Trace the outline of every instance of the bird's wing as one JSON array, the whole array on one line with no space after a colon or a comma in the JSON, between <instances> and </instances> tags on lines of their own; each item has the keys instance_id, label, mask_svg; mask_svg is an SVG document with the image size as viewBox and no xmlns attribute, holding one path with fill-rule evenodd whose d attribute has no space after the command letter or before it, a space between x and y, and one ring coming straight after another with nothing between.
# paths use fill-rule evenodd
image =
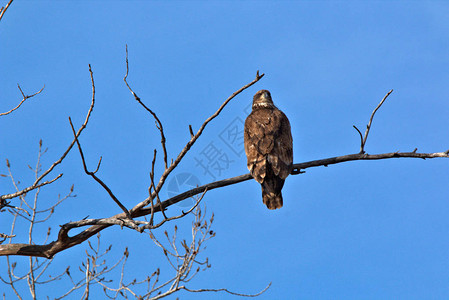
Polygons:
<instances>
[{"instance_id":1,"label":"bird's wing","mask_svg":"<svg viewBox=\"0 0 449 300\"><path fill-rule=\"evenodd\" d=\"M273 112L273 117L271 118L277 120L271 123L278 125L274 130L274 143L272 151L268 155L268 160L272 167L274 174L278 176L282 179L285 179L290 173L292 169L293 163L293 143L290 124L288 119L282 111L275 109Z\"/></svg>"}]
</instances>

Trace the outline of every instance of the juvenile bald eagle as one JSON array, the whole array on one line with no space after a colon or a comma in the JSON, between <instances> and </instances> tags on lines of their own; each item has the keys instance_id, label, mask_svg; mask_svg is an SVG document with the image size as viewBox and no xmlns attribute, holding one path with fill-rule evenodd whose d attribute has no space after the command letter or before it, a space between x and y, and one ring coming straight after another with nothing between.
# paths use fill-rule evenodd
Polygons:
<instances>
[{"instance_id":1,"label":"juvenile bald eagle","mask_svg":"<svg viewBox=\"0 0 449 300\"><path fill-rule=\"evenodd\" d=\"M245 122L244 129L244 145L247 158L247 165L250 172L254 179L261 184L263 203L270 209L276 209L283 207L283 200L281 191L285 180L292 170L293 164L293 144L290 124L288 119L285 114L276 107L273 103L269 90L260 90L254 95L252 107L252 111L248 116Z\"/></svg>"}]
</instances>

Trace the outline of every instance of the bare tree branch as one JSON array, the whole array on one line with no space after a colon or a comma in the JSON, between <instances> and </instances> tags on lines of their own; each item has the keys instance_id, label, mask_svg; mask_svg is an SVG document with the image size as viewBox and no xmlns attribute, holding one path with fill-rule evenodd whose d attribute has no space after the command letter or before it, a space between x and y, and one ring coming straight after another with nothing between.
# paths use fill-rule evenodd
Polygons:
<instances>
[{"instance_id":1,"label":"bare tree branch","mask_svg":"<svg viewBox=\"0 0 449 300\"><path fill-rule=\"evenodd\" d=\"M128 299L128 293L137 299L159 299L184 289L196 292L186 288L185 284L190 282L193 277L201 271L204 271L211 267L206 256L205 260L198 259L199 255L207 248L203 244L215 236L215 232L211 229L214 218L213 213L209 220L206 220L206 212L203 213L199 206L194 206L195 210L191 214L195 217L192 221L192 237L189 243L185 240L178 241L177 236L177 225L174 226L174 232L171 238L166 230L165 232L166 242L159 238L158 239L151 229L148 234L152 241L163 250L166 258L175 273L166 281L161 283L159 280L160 270L159 268L144 280L133 279L127 283L125 280L125 268L129 254L128 248L125 249L122 257L110 268L103 257L109 252L111 246L102 253L100 251L100 235L97 233L97 246L93 247L90 241L88 241L89 248L86 252L86 262L83 262L79 269L83 275L83 279L74 281L71 275L67 268L65 273L70 279L73 285L66 293L57 299L61 299L68 296L77 289L83 289L84 293L82 298L84 299L94 285L100 285L103 289L106 297L110 299ZM121 263L120 279L117 286L112 280L107 280L105 275ZM224 289L210 289L210 291L227 291ZM245 294L229 292L236 295L245 296ZM142 296L142 287L146 290ZM136 290L139 286L139 292ZM201 290L204 292L208 290Z\"/></svg>"},{"instance_id":2,"label":"bare tree branch","mask_svg":"<svg viewBox=\"0 0 449 300\"><path fill-rule=\"evenodd\" d=\"M363 138L362 140L362 135L359 129L354 125L353 126L357 131L359 134L361 138L361 145L360 152L361 154L365 153L364 149L367 139L371 126L374 116L377 111L382 105L388 97L393 91L394 90L390 90L384 97L374 110L371 115Z\"/></svg>"},{"instance_id":3,"label":"bare tree branch","mask_svg":"<svg viewBox=\"0 0 449 300\"><path fill-rule=\"evenodd\" d=\"M50 258L57 253L81 243L98 232L112 225L125 225L126 214L122 213L112 217L103 219L97 222L103 225L95 225L72 237L68 237L67 232L67 228L62 227L59 235L58 240L46 245L12 244L0 245L0 256L7 255L14 255L37 256ZM298 174L299 170L303 170L311 167L326 166L350 161L363 160L375 160L395 158L419 158L423 159L430 158L449 158L449 150L444 152L432 153L400 152L396 152L370 155L371 154L352 154L300 163L294 164L292 175ZM166 200L161 203L163 209L190 197L202 193L207 189L209 191L218 188L246 181L252 178L250 174L246 174L214 182L190 190ZM145 209L141 209L132 213L133 218L151 214L151 207ZM158 212L160 207L155 207L153 211Z\"/></svg>"},{"instance_id":4,"label":"bare tree branch","mask_svg":"<svg viewBox=\"0 0 449 300\"><path fill-rule=\"evenodd\" d=\"M129 73L128 54L128 48L126 44L126 73L124 77L124 81L126 85L134 97L137 102L152 115L155 120L156 126L160 132L161 136L161 143L164 155L164 159L165 169L167 169L168 168L166 144L166 139L164 134L163 127L161 122L155 113L143 103L138 95L134 92L130 86L127 81L128 73Z\"/></svg>"},{"instance_id":5,"label":"bare tree branch","mask_svg":"<svg viewBox=\"0 0 449 300\"><path fill-rule=\"evenodd\" d=\"M181 241L179 246L177 239L177 226L175 225L172 238L170 238L167 231L164 232L168 245L157 239L155 235L150 231L149 235L156 245L162 249L167 260L172 268L176 272L174 276L165 282L158 285L158 275L149 292L142 297L145 299L149 299L153 300L162 298L172 294L180 290L185 286L180 284L187 283L202 270L205 270L211 267L206 257L205 261L197 261L197 257L205 248L202 244L216 235L211 229L214 219L213 213L209 221L205 220L206 213L203 214L199 206L192 214L196 217L192 223L192 238L189 244L184 240ZM159 275L159 269L156 273ZM162 291L168 287L165 292ZM151 296L156 293L156 296Z\"/></svg>"},{"instance_id":6,"label":"bare tree branch","mask_svg":"<svg viewBox=\"0 0 449 300\"><path fill-rule=\"evenodd\" d=\"M22 190L15 193L3 195L0 196L0 210L3 206L3 200L15 198L27 193L30 191L52 183L61 178L63 174L59 174L58 176L53 179L52 180L43 182L37 185L28 187Z\"/></svg>"},{"instance_id":7,"label":"bare tree branch","mask_svg":"<svg viewBox=\"0 0 449 300\"><path fill-rule=\"evenodd\" d=\"M12 109L6 112L2 113L0 113L0 117L3 116L7 115L18 109L26 100L35 96L41 93L45 87L45 85L37 92L31 95L25 95L22 90L19 84L18 87L23 97L23 98L19 104L15 107ZM0 14L0 21L2 16L2 15L6 10L8 6L8 5L13 1L11 0Z\"/></svg>"},{"instance_id":8,"label":"bare tree branch","mask_svg":"<svg viewBox=\"0 0 449 300\"><path fill-rule=\"evenodd\" d=\"M74 135L74 140L75 138L82 160L83 166L85 173L89 175L107 191L109 195L113 200L124 212L127 218L131 218L131 216L129 212L126 208L116 197L112 192L110 188L98 177L95 174L98 170L100 166L101 161L101 157L100 159L97 168L94 172L90 172L87 167L81 145L78 139L72 122L70 117L69 116L69 120L72 131Z\"/></svg>"},{"instance_id":9,"label":"bare tree branch","mask_svg":"<svg viewBox=\"0 0 449 300\"><path fill-rule=\"evenodd\" d=\"M185 212L184 211L179 215L163 219L162 221L155 225L149 222L129 219L119 218L115 216L110 218L88 219L72 222L67 223L61 226L65 230L69 230L75 228L84 226L97 225L118 225L122 227L124 226L137 231L141 233L142 232L147 229L151 230L156 229L160 227L165 223L174 220L179 219L187 215L195 209L199 204L204 197L208 189L205 189L200 197L196 202L190 209Z\"/></svg>"},{"instance_id":10,"label":"bare tree branch","mask_svg":"<svg viewBox=\"0 0 449 300\"><path fill-rule=\"evenodd\" d=\"M61 299L67 297L73 292L84 287L84 292L81 299L87 299L90 292L90 287L96 284L108 281L104 278L106 274L112 271L122 263L125 265L128 257L127 248L120 259L113 264L108 266L106 263L106 259L101 259L109 253L112 248L111 244L104 252L100 252L100 234L97 234L97 242L95 247L88 241L89 248L86 251L86 263L83 262L79 268L79 271L83 273L83 279L76 281L74 281L71 273L68 267L63 275L67 275L73 285L66 293L54 299Z\"/></svg>"},{"instance_id":11,"label":"bare tree branch","mask_svg":"<svg viewBox=\"0 0 449 300\"><path fill-rule=\"evenodd\" d=\"M270 287L272 283L270 282L263 290L255 294L246 294L233 292L223 288L221 289L199 289L195 290L189 289L183 286L179 288L181 288L187 291L192 292L225 292L233 295L245 297L256 297L264 293Z\"/></svg>"},{"instance_id":12,"label":"bare tree branch","mask_svg":"<svg viewBox=\"0 0 449 300\"><path fill-rule=\"evenodd\" d=\"M69 146L60 158L56 161L44 172L39 176L31 186L27 187L25 192L21 191L13 194L9 194L0 196L0 201L6 199L12 199L11 195L17 194L15 197L21 196L22 195L43 185L38 184L44 178L58 165L62 162L70 151L83 130L85 129L90 118L95 102L95 86L94 82L93 73L91 69L91 65L89 63L89 71L91 79L92 89L92 98L90 107L88 111L84 122L77 132L75 137ZM55 180L59 178L53 179ZM39 142L42 143L42 141Z\"/></svg>"},{"instance_id":13,"label":"bare tree branch","mask_svg":"<svg viewBox=\"0 0 449 300\"><path fill-rule=\"evenodd\" d=\"M0 10L0 22L2 18L3 18L4 14L9 7L13 1L14 0L10 0L6 5L5 7L1 7Z\"/></svg>"},{"instance_id":14,"label":"bare tree branch","mask_svg":"<svg viewBox=\"0 0 449 300\"><path fill-rule=\"evenodd\" d=\"M89 71L91 79L92 93L92 98L90 107L88 111L84 122L80 128L78 130L75 137L72 142L67 149L60 158L59 160L58 160L50 166L50 168L46 171L38 178L37 179L35 183L36 184L49 173L59 164L60 164L69 152L79 137L81 133L86 127L89 120L94 107L95 101L95 86L93 74L90 63L89 66Z\"/></svg>"},{"instance_id":15,"label":"bare tree branch","mask_svg":"<svg viewBox=\"0 0 449 300\"><path fill-rule=\"evenodd\" d=\"M151 206L154 212L154 206L153 202L154 198L153 199L153 194L151 191L152 187L153 188L156 195L157 203L157 205L159 205L160 210L165 219L167 219L167 217L164 211L161 206L161 202L158 191L156 189L154 178L154 169L156 158L157 151L154 148L154 155L152 163L152 169L150 173L150 178L151 184L149 189L149 193L151 198L150 200L151 202ZM152 224L154 213L151 214L150 223Z\"/></svg>"},{"instance_id":16,"label":"bare tree branch","mask_svg":"<svg viewBox=\"0 0 449 300\"><path fill-rule=\"evenodd\" d=\"M304 173L299 171L302 170L313 167L326 166L350 161L363 160L375 160L395 158L419 158L424 159L429 158L449 158L449 149L448 151L435 153L398 152L388 153L369 155L371 154L352 154L340 156L294 164L291 174L296 175L302 173ZM198 194L204 192L205 189L210 190L238 183L252 179L251 173L246 174L213 182L187 191L177 195L162 202L162 206L164 209L174 204ZM140 213L147 214L149 213L150 209L146 208L147 209L141 209Z\"/></svg>"},{"instance_id":17,"label":"bare tree branch","mask_svg":"<svg viewBox=\"0 0 449 300\"><path fill-rule=\"evenodd\" d=\"M0 244L4 242L6 239L10 239L16 236L17 235L9 235L2 233L0 233Z\"/></svg>"},{"instance_id":18,"label":"bare tree branch","mask_svg":"<svg viewBox=\"0 0 449 300\"><path fill-rule=\"evenodd\" d=\"M149 189L148 188L150 200L151 206L151 214L149 223L152 225L153 224L154 216L154 205L152 193L152 188L154 188L155 187L153 178L154 174L154 170L156 158L157 151L158 150L154 149L154 153L153 157L151 170L150 174L150 178L151 182ZM161 210L163 211L162 208Z\"/></svg>"},{"instance_id":19,"label":"bare tree branch","mask_svg":"<svg viewBox=\"0 0 449 300\"><path fill-rule=\"evenodd\" d=\"M6 259L7 267L6 273L8 277L4 278L0 277L0 281L10 286L18 298L22 299L21 293L25 289L17 288L16 282L18 286L20 280L26 282L30 294L32 299L37 299L36 286L39 284L45 284L59 279L62 275L58 275L41 281L43 275L52 263L52 259L43 261L39 261L38 257L28 257L28 267L24 275L19 275L15 272L23 272L23 267L16 271L17 262L12 262L8 256ZM34 244L34 230L36 225L49 219L54 212L56 207L63 201L69 197L73 191L73 185L68 195L62 198L58 195L58 201L54 205L42 210L37 209L38 200L40 193L40 187L35 188L32 203L28 203L25 195L19 196L20 200L19 206L15 207L8 205L6 206L11 208L7 211L13 215L10 232L0 243L0 244L8 237L10 244L12 238L16 236L14 233L18 216L22 217L29 223L28 234L28 244ZM47 151L42 149L42 141L40 141L37 162L33 171L37 179L41 169L41 156ZM15 180L8 163L9 176L16 190L19 191L19 181ZM50 228L48 228L44 244L47 242L50 232ZM22 212L26 213L29 216L21 215ZM43 219L41 216L42 214L47 214Z\"/></svg>"}]
</instances>

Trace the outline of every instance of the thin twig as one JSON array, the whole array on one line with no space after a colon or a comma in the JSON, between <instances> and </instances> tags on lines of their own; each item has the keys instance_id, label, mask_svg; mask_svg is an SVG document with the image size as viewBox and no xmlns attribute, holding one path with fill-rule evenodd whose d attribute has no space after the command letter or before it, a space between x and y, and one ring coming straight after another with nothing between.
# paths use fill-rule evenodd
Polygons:
<instances>
[{"instance_id":1,"label":"thin twig","mask_svg":"<svg viewBox=\"0 0 449 300\"><path fill-rule=\"evenodd\" d=\"M200 207L197 207L193 213L195 217L192 223L192 238L189 246L185 240L180 241L181 247L177 247L177 227L175 224L173 236L174 237L170 238L167 231L164 232L166 238L169 246L164 245L161 241L160 242L150 230L149 235L156 245L162 249L168 262L175 272L175 276L163 283L156 286L159 276L150 288L148 288L148 293L142 296L146 299L159 299L175 293L184 287L180 284L189 282L201 269L200 266L204 266L203 271L211 267L208 263L208 259L202 262L195 259L205 248L202 244L216 235L211 229L214 217L212 213L209 223L205 221L206 213L202 214ZM161 291L168 286L169 286L165 292ZM156 293L156 296L150 297ZM158 269L157 275L160 273Z\"/></svg>"},{"instance_id":2,"label":"thin twig","mask_svg":"<svg viewBox=\"0 0 449 300\"><path fill-rule=\"evenodd\" d=\"M154 206L153 202L154 198L153 199L153 194L151 191L152 187L154 191L154 192L156 195L157 203L155 204L159 205L159 208L163 215L166 220L167 218L167 216L165 214L164 209L162 209L161 202L158 191L156 191L156 188L154 180L154 170L156 158L157 151L158 150L154 149L154 154L152 164L152 169L150 173L150 181L151 181L149 190L150 192L151 202L151 206L153 210L154 211ZM152 226L153 222L154 212L151 214L150 223Z\"/></svg>"},{"instance_id":3,"label":"thin twig","mask_svg":"<svg viewBox=\"0 0 449 300\"><path fill-rule=\"evenodd\" d=\"M361 144L361 148L364 146L362 146L363 144L363 137L361 132L354 124L353 127L358 133L360 137ZM360 153L362 153L361 151Z\"/></svg>"},{"instance_id":4,"label":"thin twig","mask_svg":"<svg viewBox=\"0 0 449 300\"><path fill-rule=\"evenodd\" d=\"M98 171L100 164L99 162L97 168L94 172L90 172L87 167L82 149L81 145L76 135L76 133L72 122L70 116L69 118L69 122L77 144L79 151L80 155L82 159L83 166L85 173L89 175L107 191L109 195L118 206L124 211L125 215L129 218L131 218L131 216L129 212L126 208L116 197L112 192L110 188L99 178L94 174ZM100 161L101 163L101 158Z\"/></svg>"},{"instance_id":5,"label":"thin twig","mask_svg":"<svg viewBox=\"0 0 449 300\"><path fill-rule=\"evenodd\" d=\"M155 113L143 103L138 95L134 92L130 86L127 81L128 73L129 73L128 54L128 48L126 44L126 74L124 77L124 81L126 85L134 97L137 102L143 107L152 115L155 120L156 124L156 126L160 132L161 138L161 143L164 155L164 159L165 169L167 169L168 168L166 144L166 139L164 134L163 127L161 122Z\"/></svg>"},{"instance_id":6,"label":"thin twig","mask_svg":"<svg viewBox=\"0 0 449 300\"><path fill-rule=\"evenodd\" d=\"M2 233L0 233L0 244L4 242L5 240L9 238L10 239L11 239L17 235L9 235Z\"/></svg>"},{"instance_id":7,"label":"thin twig","mask_svg":"<svg viewBox=\"0 0 449 300\"><path fill-rule=\"evenodd\" d=\"M76 136L66 150L59 159L52 164L48 169L39 176L31 186L26 188L26 192L22 192L18 193L16 197L24 194L25 193L40 187L39 182L45 177L58 165L62 162L70 151L83 130L85 129L89 120L94 107L95 101L95 86L94 82L93 73L91 69L91 65L89 63L89 70L91 79L92 91L92 98L90 107L88 111L84 122L81 127L77 130ZM0 196L0 199L4 199L4 196Z\"/></svg>"},{"instance_id":8,"label":"thin twig","mask_svg":"<svg viewBox=\"0 0 449 300\"><path fill-rule=\"evenodd\" d=\"M189 210L185 212L183 210L181 214L173 217L167 218L166 218L156 225L152 226L153 225L148 224L142 227L142 229L155 229L161 226L165 223L174 220L179 219L189 214L199 205L201 201L204 197L207 191L207 187L203 192L199 199L196 202Z\"/></svg>"},{"instance_id":9,"label":"thin twig","mask_svg":"<svg viewBox=\"0 0 449 300\"><path fill-rule=\"evenodd\" d=\"M193 130L191 125L189 125L189 131L192 139L194 136Z\"/></svg>"},{"instance_id":10,"label":"thin twig","mask_svg":"<svg viewBox=\"0 0 449 300\"><path fill-rule=\"evenodd\" d=\"M149 189L149 196L151 200L151 210L150 225L153 225L154 215L154 203L152 195L152 188L154 188L154 182L152 178L154 175L154 170L157 152L156 148L155 150L154 148L154 153L152 162L152 166L150 174L150 178L151 182Z\"/></svg>"},{"instance_id":11,"label":"thin twig","mask_svg":"<svg viewBox=\"0 0 449 300\"><path fill-rule=\"evenodd\" d=\"M24 275L13 274L18 262L10 263L9 256L7 259L9 280L7 279L0 278L0 280L9 285L11 289L16 291L14 284L22 280L26 281L32 299L36 299L36 284L43 284L57 280L61 275L41 281L40 279L52 263L52 260L47 260L43 262L39 262L39 259L35 257L28 257L28 269ZM28 237L28 244L34 244L33 237L36 224L43 222L49 218L54 213L54 208L69 196L60 199L51 209L45 209L42 211L37 210L37 204L40 192L40 188L36 188L32 203L28 203L24 196L19 196L20 200L20 207L14 207L15 211L12 211L13 217L11 228L11 232L8 236L11 243L11 238L15 236L13 233L16 224L17 216L22 216L19 212L19 210L25 212L29 217L23 216L29 222ZM41 157L47 151L42 149L42 141L39 141L39 148L37 160L33 173L37 179L41 170ZM13 184L17 191L19 191L18 182L14 179L9 162L7 161L8 172ZM40 214L49 210L51 210L43 220L39 218ZM44 243L46 243L50 233L48 230ZM23 205L29 209L31 213L21 207ZM16 293L17 296L20 300L20 295ZM69 197L73 190L73 189L70 190Z\"/></svg>"},{"instance_id":12,"label":"thin twig","mask_svg":"<svg viewBox=\"0 0 449 300\"><path fill-rule=\"evenodd\" d=\"M233 295L245 297L256 297L264 293L270 287L272 283L270 282L263 290L255 294L246 294L233 292L223 288L221 289L201 289L195 290L189 289L186 287L180 287L183 289L190 292L222 292L222 291Z\"/></svg>"},{"instance_id":13,"label":"thin twig","mask_svg":"<svg viewBox=\"0 0 449 300\"><path fill-rule=\"evenodd\" d=\"M152 164L152 170L150 173L150 178L151 182L150 189L150 191L152 186L156 195L157 203L155 204L159 205L160 210L162 213L165 219L167 219L167 217L165 214L164 210L161 205L161 201L159 196L159 192L156 189L155 183L154 180L154 165L156 157L156 148L154 151L154 156ZM150 196L152 197L153 194L151 192ZM153 203L153 199L151 199L151 203ZM152 218L153 217L154 214L152 212ZM154 205L151 206L154 208ZM151 221L152 219L151 217Z\"/></svg>"},{"instance_id":14,"label":"thin twig","mask_svg":"<svg viewBox=\"0 0 449 300\"><path fill-rule=\"evenodd\" d=\"M22 90L19 84L18 87L23 97L23 98L19 104L17 106L10 110L6 112L2 113L0 113L0 117L6 115L7 115L18 109L26 100L35 96L41 93L45 87L45 85L37 92L31 95L25 95ZM0 20L3 13L6 9L9 4L9 2L7 5L0 15ZM11 0L10 3L12 2Z\"/></svg>"},{"instance_id":15,"label":"thin twig","mask_svg":"<svg viewBox=\"0 0 449 300\"><path fill-rule=\"evenodd\" d=\"M3 18L4 14L10 5L13 1L14 0L10 0L6 5L5 7L1 7L0 10L0 22L2 18Z\"/></svg>"},{"instance_id":16,"label":"thin twig","mask_svg":"<svg viewBox=\"0 0 449 300\"><path fill-rule=\"evenodd\" d=\"M361 142L360 152L361 154L365 153L364 148L365 147L368 135L371 128L371 126L374 116L377 111L382 105L384 102L393 91L393 89L391 89L384 97L374 110L371 115L367 126L363 140ZM357 127L353 126L359 133L361 136L361 132L359 131Z\"/></svg>"},{"instance_id":17,"label":"thin twig","mask_svg":"<svg viewBox=\"0 0 449 300\"><path fill-rule=\"evenodd\" d=\"M76 134L76 138L74 138L72 142L67 149L63 154L60 159L51 165L49 169L42 174L36 181L36 184L49 173L59 164L60 164L69 152L79 137L81 133L86 127L89 120L94 107L95 101L95 86L93 74L90 63L89 66L89 71L91 79L92 93L92 98L90 107L87 114L84 122L78 130Z\"/></svg>"},{"instance_id":18,"label":"thin twig","mask_svg":"<svg viewBox=\"0 0 449 300\"><path fill-rule=\"evenodd\" d=\"M3 195L0 196L0 200L3 200L15 198L27 193L32 190L37 189L41 187L52 183L61 178L63 174L62 173L53 179L52 180L43 182L37 185L28 187L15 193Z\"/></svg>"}]
</instances>

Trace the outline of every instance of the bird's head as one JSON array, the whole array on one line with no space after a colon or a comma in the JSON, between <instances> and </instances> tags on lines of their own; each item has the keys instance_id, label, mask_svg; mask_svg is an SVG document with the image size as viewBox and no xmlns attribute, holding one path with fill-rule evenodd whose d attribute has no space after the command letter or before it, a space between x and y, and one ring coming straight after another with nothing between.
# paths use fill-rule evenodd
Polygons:
<instances>
[{"instance_id":1,"label":"bird's head","mask_svg":"<svg viewBox=\"0 0 449 300\"><path fill-rule=\"evenodd\" d=\"M254 95L253 99L253 103L252 107L253 109L258 108L264 107L265 108L273 108L274 106L271 96L270 92L267 90L260 90Z\"/></svg>"}]
</instances>

